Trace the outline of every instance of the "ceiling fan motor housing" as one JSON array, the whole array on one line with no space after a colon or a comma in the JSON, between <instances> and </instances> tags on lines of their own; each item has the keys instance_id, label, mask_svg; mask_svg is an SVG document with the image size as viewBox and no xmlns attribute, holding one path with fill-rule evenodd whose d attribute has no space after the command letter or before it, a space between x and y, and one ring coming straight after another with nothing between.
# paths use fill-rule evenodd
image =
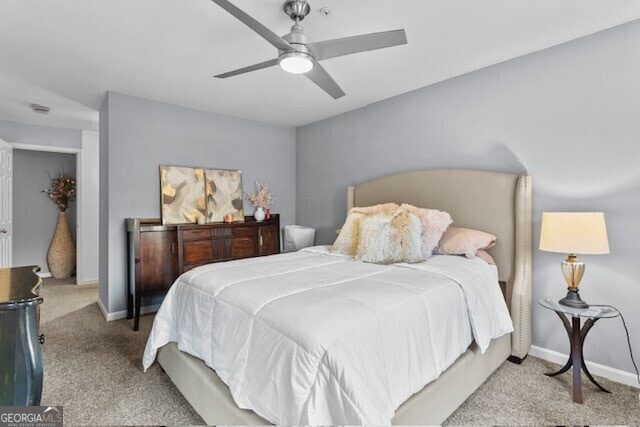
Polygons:
<instances>
[{"instance_id":1,"label":"ceiling fan motor housing","mask_svg":"<svg viewBox=\"0 0 640 427\"><path fill-rule=\"evenodd\" d=\"M308 0L289 0L285 2L283 8L284 12L294 21L301 21L309 14L311 9L310 4Z\"/></svg>"}]
</instances>

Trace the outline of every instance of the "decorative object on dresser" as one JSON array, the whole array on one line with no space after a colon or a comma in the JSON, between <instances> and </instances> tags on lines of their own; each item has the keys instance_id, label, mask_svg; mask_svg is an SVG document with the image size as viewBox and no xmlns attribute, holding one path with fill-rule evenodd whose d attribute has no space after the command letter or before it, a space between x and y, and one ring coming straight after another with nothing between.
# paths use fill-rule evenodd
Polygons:
<instances>
[{"instance_id":1,"label":"decorative object on dresser","mask_svg":"<svg viewBox=\"0 0 640 427\"><path fill-rule=\"evenodd\" d=\"M590 306L579 297L578 287L584 273L584 264L576 254L609 254L609 247L604 216L603 212L543 212L542 219L539 248L543 251L556 252L569 254L566 260L562 262L561 266L563 274L568 286L568 294L558 302L562 305L575 308L585 309Z\"/></svg>"},{"instance_id":2,"label":"decorative object on dresser","mask_svg":"<svg viewBox=\"0 0 640 427\"><path fill-rule=\"evenodd\" d=\"M232 214L234 221L244 221L243 200L242 174L240 170L229 170L205 169L206 193L206 223L223 222L226 215Z\"/></svg>"},{"instance_id":3,"label":"decorative object on dresser","mask_svg":"<svg viewBox=\"0 0 640 427\"><path fill-rule=\"evenodd\" d=\"M47 262L52 276L57 279L71 277L75 270L76 254L76 249L75 245L68 221L67 210L71 202L75 200L76 194L76 182L72 173L63 172L59 174L51 179L51 188L43 190L56 205L59 210L58 220L55 232L47 254Z\"/></svg>"},{"instance_id":4,"label":"decorative object on dresser","mask_svg":"<svg viewBox=\"0 0 640 427\"><path fill-rule=\"evenodd\" d=\"M270 208L275 201L275 199L270 189L265 183L255 182L256 192L247 194L247 199L251 202L255 209L254 216L255 220L259 222L263 221L266 217L268 219L271 217Z\"/></svg>"},{"instance_id":5,"label":"decorative object on dresser","mask_svg":"<svg viewBox=\"0 0 640 427\"><path fill-rule=\"evenodd\" d=\"M127 319L134 319L133 329L138 331L141 302L142 297L165 294L179 275L196 267L211 263L280 253L280 234L279 215L275 214L270 219L259 223L251 217L245 217L243 222L209 224L201 225L193 224L171 225L163 225L159 219L144 219L132 218L126 219L127 241L128 290Z\"/></svg>"},{"instance_id":6,"label":"decorative object on dresser","mask_svg":"<svg viewBox=\"0 0 640 427\"><path fill-rule=\"evenodd\" d=\"M232 214L235 221L244 221L244 215L242 203L242 171L236 170L196 168L176 166L160 166L160 184L162 195L162 223L166 225L177 224L212 223L223 222L225 215Z\"/></svg>"},{"instance_id":7,"label":"decorative object on dresser","mask_svg":"<svg viewBox=\"0 0 640 427\"><path fill-rule=\"evenodd\" d=\"M188 223L197 223L200 216L204 216L206 212L205 197L205 188L204 169L198 168L171 166L160 166L161 200L161 205L162 223L166 225Z\"/></svg>"},{"instance_id":8,"label":"decorative object on dresser","mask_svg":"<svg viewBox=\"0 0 640 427\"><path fill-rule=\"evenodd\" d=\"M42 355L40 345L44 340L44 335L38 336L39 306L44 300L38 295L43 280L36 274L41 269L36 266L0 269L0 406L35 406L40 405L42 391L43 373Z\"/></svg>"}]
</instances>

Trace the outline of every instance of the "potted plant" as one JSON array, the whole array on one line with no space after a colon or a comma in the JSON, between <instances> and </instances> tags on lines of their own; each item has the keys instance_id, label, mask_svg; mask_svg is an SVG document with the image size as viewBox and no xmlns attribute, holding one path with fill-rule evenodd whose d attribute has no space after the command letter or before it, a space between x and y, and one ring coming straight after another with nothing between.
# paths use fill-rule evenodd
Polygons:
<instances>
[{"instance_id":1,"label":"potted plant","mask_svg":"<svg viewBox=\"0 0 640 427\"><path fill-rule=\"evenodd\" d=\"M72 173L62 172L51 179L51 188L43 190L56 205L59 211L58 219L56 228L47 256L47 260L51 274L55 278L66 278L71 277L75 269L76 253L76 249L69 225L67 214L67 210L71 202L75 200L76 194L76 180Z\"/></svg>"},{"instance_id":2,"label":"potted plant","mask_svg":"<svg viewBox=\"0 0 640 427\"><path fill-rule=\"evenodd\" d=\"M273 204L275 200L271 191L267 185L259 182L255 182L256 192L247 194L247 198L255 208L254 217L258 223L265 219L266 215L265 209L269 210L269 209Z\"/></svg>"}]
</instances>

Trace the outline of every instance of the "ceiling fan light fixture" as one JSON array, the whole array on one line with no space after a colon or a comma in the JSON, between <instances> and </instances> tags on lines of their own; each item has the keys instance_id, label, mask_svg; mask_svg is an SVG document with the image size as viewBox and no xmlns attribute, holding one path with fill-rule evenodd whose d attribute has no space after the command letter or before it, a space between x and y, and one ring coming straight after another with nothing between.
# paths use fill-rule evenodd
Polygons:
<instances>
[{"instance_id":1,"label":"ceiling fan light fixture","mask_svg":"<svg viewBox=\"0 0 640 427\"><path fill-rule=\"evenodd\" d=\"M303 52L297 52L286 52L279 56L279 66L285 71L294 74L304 74L312 70L314 65L314 60L312 56Z\"/></svg>"}]
</instances>

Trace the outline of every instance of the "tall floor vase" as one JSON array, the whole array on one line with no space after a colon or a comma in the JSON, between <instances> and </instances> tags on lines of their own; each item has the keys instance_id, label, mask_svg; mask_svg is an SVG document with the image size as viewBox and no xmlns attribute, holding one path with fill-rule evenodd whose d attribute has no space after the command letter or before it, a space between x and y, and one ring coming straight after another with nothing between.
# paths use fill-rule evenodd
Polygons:
<instances>
[{"instance_id":1,"label":"tall floor vase","mask_svg":"<svg viewBox=\"0 0 640 427\"><path fill-rule=\"evenodd\" d=\"M48 252L47 259L50 272L54 278L66 278L71 277L75 270L76 252L75 243L72 236L66 212L60 212L59 215L55 233Z\"/></svg>"}]
</instances>

